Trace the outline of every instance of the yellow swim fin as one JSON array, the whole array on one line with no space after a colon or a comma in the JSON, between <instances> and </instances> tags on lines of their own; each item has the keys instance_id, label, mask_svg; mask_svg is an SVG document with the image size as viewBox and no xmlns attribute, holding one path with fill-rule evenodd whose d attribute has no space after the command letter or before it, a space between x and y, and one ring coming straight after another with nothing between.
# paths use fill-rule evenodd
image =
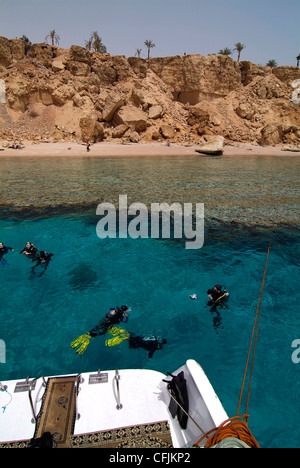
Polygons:
<instances>
[{"instance_id":1,"label":"yellow swim fin","mask_svg":"<svg viewBox=\"0 0 300 468\"><path fill-rule=\"evenodd\" d=\"M85 334L80 336L71 343L70 345L72 349L79 347L79 349L77 349L76 353L80 355L84 353L88 346L91 338L91 336L89 332Z\"/></svg>"},{"instance_id":2,"label":"yellow swim fin","mask_svg":"<svg viewBox=\"0 0 300 468\"><path fill-rule=\"evenodd\" d=\"M117 329L115 326L114 328L119 331L118 334L115 330L113 333L110 334L116 334L114 337L109 339L105 341L105 345L110 347L115 346L119 344L125 340L129 339L130 335L127 331L122 329Z\"/></svg>"},{"instance_id":3,"label":"yellow swim fin","mask_svg":"<svg viewBox=\"0 0 300 468\"><path fill-rule=\"evenodd\" d=\"M124 331L124 330L121 329L117 327L111 327L108 331L108 333L114 336L116 336L120 334L120 333Z\"/></svg>"}]
</instances>

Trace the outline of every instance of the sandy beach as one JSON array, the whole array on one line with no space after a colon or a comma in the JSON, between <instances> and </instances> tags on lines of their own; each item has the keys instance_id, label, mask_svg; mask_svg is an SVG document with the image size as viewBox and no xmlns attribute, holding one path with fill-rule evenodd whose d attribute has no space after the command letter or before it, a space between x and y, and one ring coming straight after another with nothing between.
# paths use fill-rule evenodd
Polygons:
<instances>
[{"instance_id":1,"label":"sandy beach","mask_svg":"<svg viewBox=\"0 0 300 468\"><path fill-rule=\"evenodd\" d=\"M168 147L166 143L151 143L127 144L102 142L91 145L89 153L86 146L79 143L67 142L65 143L45 143L37 144L25 143L23 149L0 148L0 158L9 156L30 157L68 157L82 157L86 156L91 157L132 156L193 156L197 155L201 158L201 154L195 152L199 147L195 145L193 146L184 146L176 144L172 144ZM225 145L223 156L244 156L248 155L293 157L300 156L300 152L283 149L282 147L265 147L246 144L235 146Z\"/></svg>"}]
</instances>

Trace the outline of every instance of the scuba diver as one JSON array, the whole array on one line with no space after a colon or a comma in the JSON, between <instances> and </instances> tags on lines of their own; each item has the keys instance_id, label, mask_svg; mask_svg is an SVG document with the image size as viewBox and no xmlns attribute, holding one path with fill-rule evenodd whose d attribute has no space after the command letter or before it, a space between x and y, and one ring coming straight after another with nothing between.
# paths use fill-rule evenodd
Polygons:
<instances>
[{"instance_id":1,"label":"scuba diver","mask_svg":"<svg viewBox=\"0 0 300 468\"><path fill-rule=\"evenodd\" d=\"M166 339L162 339L156 336L145 337L137 336L133 335L135 334L131 334L129 338L129 348L133 348L134 349L138 348L142 348L148 351L148 359L152 358L153 355L156 350L158 350L162 349L164 344L168 344Z\"/></svg>"},{"instance_id":2,"label":"scuba diver","mask_svg":"<svg viewBox=\"0 0 300 468\"><path fill-rule=\"evenodd\" d=\"M0 261L3 266L7 265L7 261L3 258L5 254L7 254L9 250L13 251L14 249L12 247L8 247L6 246L2 243L0 243Z\"/></svg>"},{"instance_id":3,"label":"scuba diver","mask_svg":"<svg viewBox=\"0 0 300 468\"><path fill-rule=\"evenodd\" d=\"M229 296L229 294L224 288L223 292L221 286L217 284L213 288L208 290L207 293L210 300L207 304L207 305L212 306L212 307L211 311L215 311L217 307L218 307L225 303ZM225 308L227 307L222 307Z\"/></svg>"},{"instance_id":4,"label":"scuba diver","mask_svg":"<svg viewBox=\"0 0 300 468\"><path fill-rule=\"evenodd\" d=\"M29 242L27 242L26 245L22 251L20 251L20 253L25 255L33 261L36 259L37 249L37 247L33 244Z\"/></svg>"},{"instance_id":5,"label":"scuba diver","mask_svg":"<svg viewBox=\"0 0 300 468\"><path fill-rule=\"evenodd\" d=\"M223 309L227 308L225 304L229 296L229 294L224 288L223 292L222 289L221 285L217 284L213 288L208 290L207 293L210 300L209 300L207 304L208 306L212 306L210 310L210 312L215 312L216 314L213 319L213 326L216 331L220 328L224 328L220 325L222 325L222 318L218 309L218 308L222 307Z\"/></svg>"},{"instance_id":6,"label":"scuba diver","mask_svg":"<svg viewBox=\"0 0 300 468\"><path fill-rule=\"evenodd\" d=\"M121 329L117 327L113 327L107 332L114 337L105 341L105 345L110 347L115 346L128 339L129 348L132 349L142 348L148 351L148 358L151 359L155 351L162 349L164 344L168 344L166 340L156 336L155 335L146 337L136 335L125 330Z\"/></svg>"},{"instance_id":7,"label":"scuba diver","mask_svg":"<svg viewBox=\"0 0 300 468\"><path fill-rule=\"evenodd\" d=\"M48 267L50 262L51 258L53 255L52 253L48 253L44 251L40 251L33 261L35 261L37 262L35 266L33 266L31 270L34 275L36 274L35 269L40 266L41 266L42 270L38 277L40 277L44 274Z\"/></svg>"},{"instance_id":8,"label":"scuba diver","mask_svg":"<svg viewBox=\"0 0 300 468\"><path fill-rule=\"evenodd\" d=\"M128 321L128 312L131 310L125 305L120 306L122 307L111 308L109 313L100 321L98 325L85 334L80 336L76 339L69 345L74 349L79 347L76 352L78 354L83 354L87 348L89 344L91 338L101 335L104 335L109 329L115 325L118 325L121 321L126 322Z\"/></svg>"}]
</instances>

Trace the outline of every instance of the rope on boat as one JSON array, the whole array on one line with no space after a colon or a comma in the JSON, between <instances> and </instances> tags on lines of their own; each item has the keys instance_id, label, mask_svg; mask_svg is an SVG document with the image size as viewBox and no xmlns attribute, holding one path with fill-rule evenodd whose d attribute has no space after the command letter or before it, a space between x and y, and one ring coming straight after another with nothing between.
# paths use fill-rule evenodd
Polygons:
<instances>
[{"instance_id":1,"label":"rope on boat","mask_svg":"<svg viewBox=\"0 0 300 468\"><path fill-rule=\"evenodd\" d=\"M238 404L236 416L225 421L218 427L213 429L207 433L196 442L194 446L199 448L199 443L211 434L215 432L206 442L205 448L210 448L227 438L233 438L238 439L244 442L251 448L260 448L256 440L253 436L247 424L249 416L247 413L249 402L250 392L253 372L259 326L262 304L263 294L266 274L268 261L271 245L271 240L269 243L265 265L256 312L248 353L243 380ZM242 398L249 364L253 343L254 340L252 359L246 404L245 409L245 415L239 416L240 407ZM242 417L245 421L239 421Z\"/></svg>"},{"instance_id":2,"label":"rope on boat","mask_svg":"<svg viewBox=\"0 0 300 468\"><path fill-rule=\"evenodd\" d=\"M207 441L204 448L211 448L220 443L224 440L230 438L241 440L243 442L250 448L260 448L256 440L253 436L245 421L239 421L238 418L249 418L246 414L242 416L236 416L225 421L217 428L211 430L198 440L194 446L199 448L199 444L206 438L214 432L215 432Z\"/></svg>"}]
</instances>

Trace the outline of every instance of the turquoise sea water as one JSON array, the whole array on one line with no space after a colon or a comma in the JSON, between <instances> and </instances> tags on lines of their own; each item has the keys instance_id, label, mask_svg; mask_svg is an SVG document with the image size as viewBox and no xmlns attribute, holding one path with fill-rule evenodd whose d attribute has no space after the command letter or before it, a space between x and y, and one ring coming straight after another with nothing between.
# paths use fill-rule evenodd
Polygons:
<instances>
[{"instance_id":1,"label":"turquoise sea water","mask_svg":"<svg viewBox=\"0 0 300 468\"><path fill-rule=\"evenodd\" d=\"M0 364L0 380L45 375L123 368L152 368L165 373L174 370L190 358L197 360L204 369L230 417L235 415L264 268L268 244L272 240L263 300L261 319L249 408L249 426L262 447L299 447L300 433L298 422L299 405L298 392L300 365L292 362L292 342L300 337L299 295L299 158L245 157L203 158L196 156L185 158L39 158L35 159L1 158L0 187L0 241L16 249L5 256L8 264L0 267L1 291L0 316L1 320L0 337L6 344L6 364ZM200 250L187 250L183 241L159 239L99 239L96 234L96 206L103 201L118 204L119 194L127 194L129 202L188 202L205 204L205 243ZM79 357L69 346L70 342L96 325L112 306L127 304L132 309L128 323L121 325L129 331L145 336L155 334L167 339L167 344L149 360L146 351L129 349L126 341L115 347L105 347L106 336L93 339L85 353ZM30 261L18 253L28 241L34 242L39 248L55 254L48 269L41 277L32 274ZM218 282L230 291L229 307L221 312L221 323L214 323L215 316L206 305L206 290ZM188 296L192 293L198 294L198 300L192 301Z\"/></svg>"}]
</instances>

